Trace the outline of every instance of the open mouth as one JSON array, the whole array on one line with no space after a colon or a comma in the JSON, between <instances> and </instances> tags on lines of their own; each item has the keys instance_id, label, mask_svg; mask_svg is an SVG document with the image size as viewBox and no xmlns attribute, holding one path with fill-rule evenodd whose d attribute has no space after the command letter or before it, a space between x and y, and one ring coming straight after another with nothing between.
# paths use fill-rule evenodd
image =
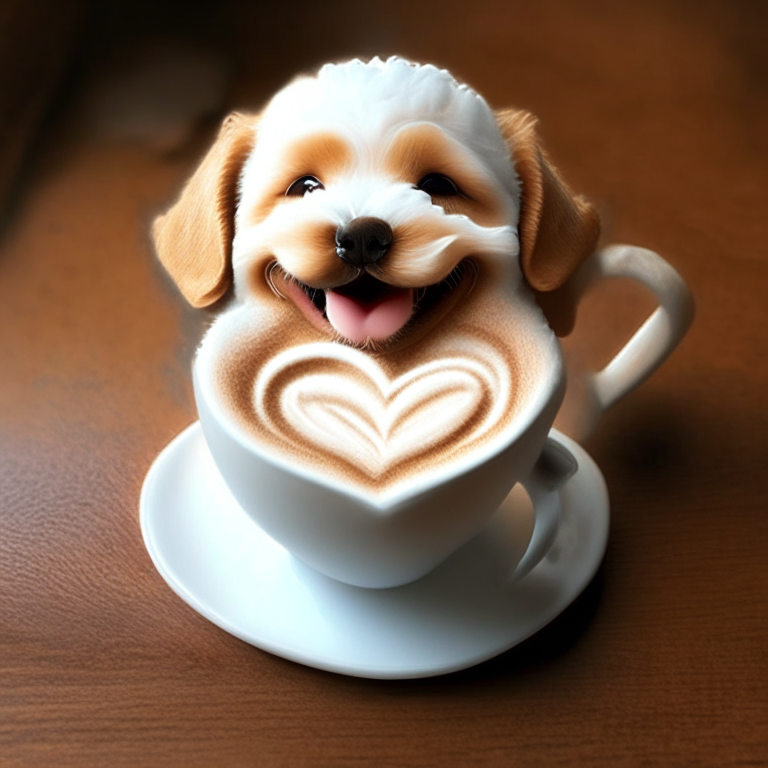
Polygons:
<instances>
[{"instance_id":1,"label":"open mouth","mask_svg":"<svg viewBox=\"0 0 768 768\"><path fill-rule=\"evenodd\" d=\"M390 285L365 272L350 282L327 290L312 287L283 272L277 263L273 262L267 273L268 281L278 295L288 295L315 327L326 330L333 329L341 339L355 345L380 344L398 337L408 328L422 322L427 317L434 316L437 309L446 304L448 297L468 293L476 279L476 266L470 259L463 259L445 279L432 285L418 288L404 288ZM278 269L285 283L277 290L274 273Z\"/></svg>"}]
</instances>

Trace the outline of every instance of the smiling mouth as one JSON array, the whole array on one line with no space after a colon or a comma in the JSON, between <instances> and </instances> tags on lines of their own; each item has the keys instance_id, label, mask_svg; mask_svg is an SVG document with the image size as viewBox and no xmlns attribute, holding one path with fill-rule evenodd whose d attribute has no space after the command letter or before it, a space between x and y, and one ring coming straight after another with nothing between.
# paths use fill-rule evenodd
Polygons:
<instances>
[{"instance_id":1,"label":"smiling mouth","mask_svg":"<svg viewBox=\"0 0 768 768\"><path fill-rule=\"evenodd\" d=\"M324 290L307 285L287 273L274 261L267 271L268 283L278 295L291 299L314 326L325 331L333 331L339 339L357 346L380 345L399 337L409 329L430 319L432 324L441 318L460 297L471 291L478 273L473 261L464 258L445 279L432 285L416 288L404 288L390 285L366 273L343 285ZM278 271L282 278L279 291L275 283Z\"/></svg>"}]
</instances>

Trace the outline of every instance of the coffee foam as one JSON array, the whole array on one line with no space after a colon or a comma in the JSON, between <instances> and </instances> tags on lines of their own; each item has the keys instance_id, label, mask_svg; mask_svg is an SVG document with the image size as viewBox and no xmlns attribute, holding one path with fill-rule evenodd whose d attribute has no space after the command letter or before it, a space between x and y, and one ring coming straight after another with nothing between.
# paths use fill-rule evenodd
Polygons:
<instances>
[{"instance_id":1,"label":"coffee foam","mask_svg":"<svg viewBox=\"0 0 768 768\"><path fill-rule=\"evenodd\" d=\"M551 395L560 375L559 347L533 301L521 294L519 302L486 292L482 302L468 299L450 320L431 331L419 344L373 354L327 340L302 319L276 328L268 313L254 306L238 308L221 317L206 336L199 352L198 370L207 378L221 417L262 454L315 477L379 500L436 481L442 476L457 474L501 450L519 434Z\"/></svg>"},{"instance_id":2,"label":"coffee foam","mask_svg":"<svg viewBox=\"0 0 768 768\"><path fill-rule=\"evenodd\" d=\"M290 453L311 445L311 452L349 481L374 488L396 482L424 466L425 461L444 464L489 434L500 420L511 396L508 369L487 345L458 351L461 355L425 363L392 380L368 354L336 344L316 344L293 348L270 360L257 378L252 401L259 424Z\"/></svg>"}]
</instances>

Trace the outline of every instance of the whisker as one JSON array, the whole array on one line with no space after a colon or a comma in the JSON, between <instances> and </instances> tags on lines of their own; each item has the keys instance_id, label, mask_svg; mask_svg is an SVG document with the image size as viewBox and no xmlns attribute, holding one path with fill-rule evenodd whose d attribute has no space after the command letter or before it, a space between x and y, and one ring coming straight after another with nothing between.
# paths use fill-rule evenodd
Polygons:
<instances>
[{"instance_id":1,"label":"whisker","mask_svg":"<svg viewBox=\"0 0 768 768\"><path fill-rule=\"evenodd\" d=\"M275 284L273 274L275 268L279 268L279 265L277 261L271 261L265 270L265 279L268 285L274 294L283 299L287 299L285 295L279 291Z\"/></svg>"}]
</instances>

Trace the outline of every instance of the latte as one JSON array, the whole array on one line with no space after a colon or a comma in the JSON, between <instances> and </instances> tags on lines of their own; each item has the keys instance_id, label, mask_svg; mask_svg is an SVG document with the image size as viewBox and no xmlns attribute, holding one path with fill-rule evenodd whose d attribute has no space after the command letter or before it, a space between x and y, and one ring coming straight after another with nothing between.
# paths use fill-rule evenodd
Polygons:
<instances>
[{"instance_id":1,"label":"latte","mask_svg":"<svg viewBox=\"0 0 768 768\"><path fill-rule=\"evenodd\" d=\"M373 352L325 340L302 324L295 339L287 340L283 334L271 344L267 316L256 317L241 309L219 319L198 353L207 359L203 368L210 371L216 396L227 418L265 454L376 499L460 471L506 446L529 414L536 414L539 389L549 391L559 353L553 336L531 302L523 300L511 312L509 297L490 303L487 296L481 308L470 299L452 321L449 332L432 329L427 343Z\"/></svg>"}]
</instances>

